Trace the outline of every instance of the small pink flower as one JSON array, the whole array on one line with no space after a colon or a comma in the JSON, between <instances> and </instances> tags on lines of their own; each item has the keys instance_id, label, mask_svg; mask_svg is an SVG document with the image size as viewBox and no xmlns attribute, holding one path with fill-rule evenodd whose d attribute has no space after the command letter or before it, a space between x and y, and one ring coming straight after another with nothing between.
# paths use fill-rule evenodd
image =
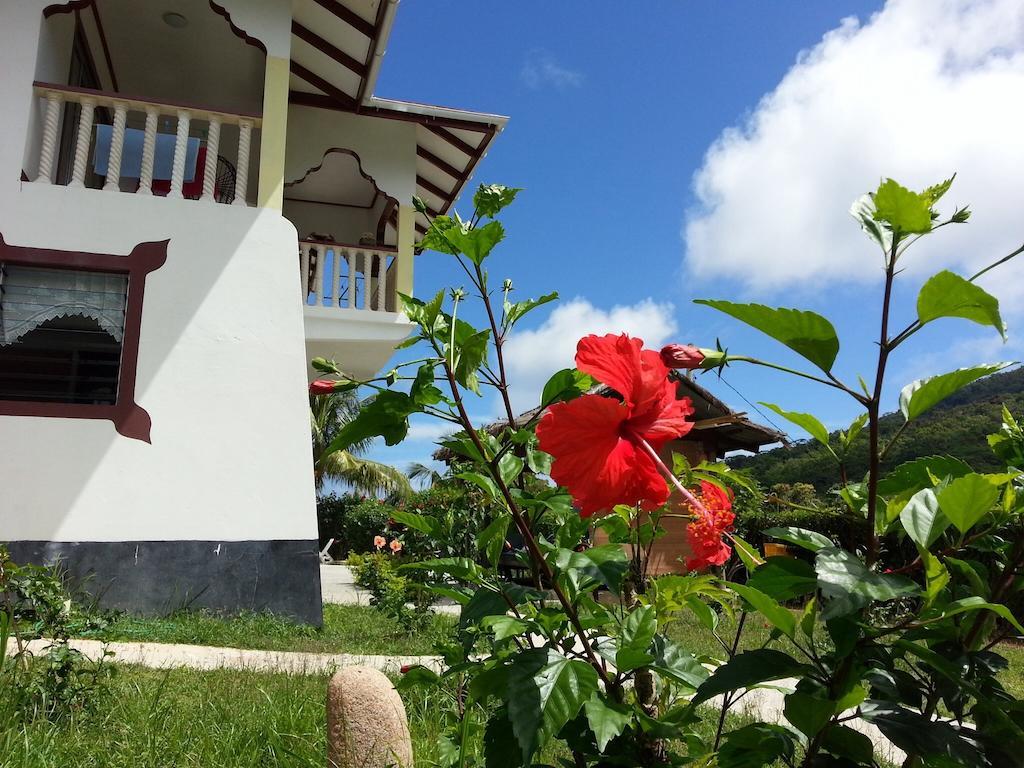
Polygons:
<instances>
[{"instance_id":1,"label":"small pink flower","mask_svg":"<svg viewBox=\"0 0 1024 768\"><path fill-rule=\"evenodd\" d=\"M393 554L397 554L402 551L403 545L398 539L393 539L390 543L389 547Z\"/></svg>"},{"instance_id":2,"label":"small pink flower","mask_svg":"<svg viewBox=\"0 0 1024 768\"><path fill-rule=\"evenodd\" d=\"M705 358L704 353L698 348L692 345L669 344L660 351L660 358L667 368L684 369L695 369L700 367Z\"/></svg>"},{"instance_id":3,"label":"small pink flower","mask_svg":"<svg viewBox=\"0 0 1024 768\"><path fill-rule=\"evenodd\" d=\"M387 543L385 537L380 535L375 536L373 541L374 545L377 550L382 550Z\"/></svg>"}]
</instances>

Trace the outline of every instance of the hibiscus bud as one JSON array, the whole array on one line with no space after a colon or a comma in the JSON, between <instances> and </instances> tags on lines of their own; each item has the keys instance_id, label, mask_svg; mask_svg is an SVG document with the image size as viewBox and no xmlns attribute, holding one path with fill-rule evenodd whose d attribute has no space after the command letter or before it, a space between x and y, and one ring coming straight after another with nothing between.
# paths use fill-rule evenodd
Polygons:
<instances>
[{"instance_id":1,"label":"hibiscus bud","mask_svg":"<svg viewBox=\"0 0 1024 768\"><path fill-rule=\"evenodd\" d=\"M670 344L661 349L660 356L666 367L687 370L698 369L709 370L717 368L727 362L727 356L725 352L720 350L701 348L692 345Z\"/></svg>"},{"instance_id":2,"label":"hibiscus bud","mask_svg":"<svg viewBox=\"0 0 1024 768\"><path fill-rule=\"evenodd\" d=\"M336 382L331 380L319 379L310 383L309 388L309 393L313 395L324 395L332 393L335 389Z\"/></svg>"},{"instance_id":3,"label":"hibiscus bud","mask_svg":"<svg viewBox=\"0 0 1024 768\"><path fill-rule=\"evenodd\" d=\"M416 665L402 665L399 670L402 675L406 674Z\"/></svg>"},{"instance_id":4,"label":"hibiscus bud","mask_svg":"<svg viewBox=\"0 0 1024 768\"><path fill-rule=\"evenodd\" d=\"M680 369L695 369L700 367L705 357L702 350L692 345L670 344L662 348L660 355L662 360L666 367Z\"/></svg>"}]
</instances>

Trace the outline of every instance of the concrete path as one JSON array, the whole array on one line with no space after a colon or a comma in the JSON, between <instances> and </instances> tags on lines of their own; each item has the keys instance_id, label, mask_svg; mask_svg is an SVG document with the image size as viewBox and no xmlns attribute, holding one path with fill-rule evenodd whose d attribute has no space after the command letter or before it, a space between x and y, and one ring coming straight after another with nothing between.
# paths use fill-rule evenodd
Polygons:
<instances>
[{"instance_id":1,"label":"concrete path","mask_svg":"<svg viewBox=\"0 0 1024 768\"><path fill-rule=\"evenodd\" d=\"M69 645L91 659L98 660L106 650L115 653L111 660L118 663L135 664L156 669L178 668L182 667L201 670L232 669L305 675L318 675L331 673L339 667L357 665L368 666L387 673L398 674L402 666L420 664L440 672L442 668L442 658L433 656L395 656L269 651L180 644L117 642L104 643L96 640L73 639ZM31 640L27 645L30 651L37 654L45 651L50 644L48 640Z\"/></svg>"}]
</instances>

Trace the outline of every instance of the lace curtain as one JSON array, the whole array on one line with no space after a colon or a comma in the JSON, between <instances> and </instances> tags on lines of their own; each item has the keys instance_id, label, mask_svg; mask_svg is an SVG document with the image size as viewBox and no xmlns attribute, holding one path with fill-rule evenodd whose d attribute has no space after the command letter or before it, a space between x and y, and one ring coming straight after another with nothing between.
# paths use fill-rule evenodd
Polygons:
<instances>
[{"instance_id":1,"label":"lace curtain","mask_svg":"<svg viewBox=\"0 0 1024 768\"><path fill-rule=\"evenodd\" d=\"M0 265L0 346L12 344L47 320L78 315L93 319L118 342L123 339L128 275L78 270L43 268L12 264Z\"/></svg>"}]
</instances>

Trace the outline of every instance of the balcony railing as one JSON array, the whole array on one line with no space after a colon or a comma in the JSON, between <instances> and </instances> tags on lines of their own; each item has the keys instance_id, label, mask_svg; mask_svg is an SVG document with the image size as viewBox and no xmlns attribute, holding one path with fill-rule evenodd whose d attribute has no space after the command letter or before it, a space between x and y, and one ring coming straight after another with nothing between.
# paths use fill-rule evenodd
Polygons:
<instances>
[{"instance_id":1,"label":"balcony railing","mask_svg":"<svg viewBox=\"0 0 1024 768\"><path fill-rule=\"evenodd\" d=\"M395 312L397 299L395 282L397 249L386 246L345 244L312 240L304 240L299 242L300 270L300 287L305 305L371 312Z\"/></svg>"},{"instance_id":2,"label":"balcony railing","mask_svg":"<svg viewBox=\"0 0 1024 768\"><path fill-rule=\"evenodd\" d=\"M73 153L65 159L71 170L67 186L84 188L90 178L103 177L102 190L245 205L249 178L253 131L262 127L259 115L229 113L186 104L147 100L104 91L35 82L35 92L44 102L38 168L35 183L54 184L58 161L58 135L63 107L70 104L78 106L77 124L73 129ZM227 126L233 130L230 139L237 143L237 160L234 164L219 155L222 144L222 129ZM176 131L172 134L159 131L161 123L168 126L173 122ZM199 138L192 133L205 134L205 141Z\"/></svg>"}]
</instances>

